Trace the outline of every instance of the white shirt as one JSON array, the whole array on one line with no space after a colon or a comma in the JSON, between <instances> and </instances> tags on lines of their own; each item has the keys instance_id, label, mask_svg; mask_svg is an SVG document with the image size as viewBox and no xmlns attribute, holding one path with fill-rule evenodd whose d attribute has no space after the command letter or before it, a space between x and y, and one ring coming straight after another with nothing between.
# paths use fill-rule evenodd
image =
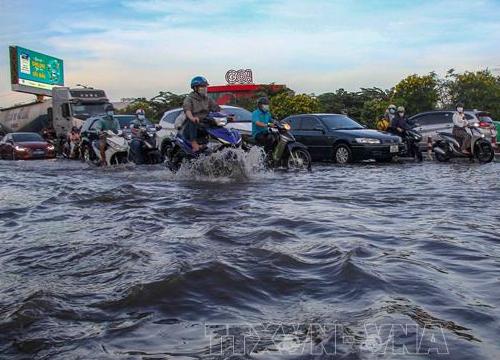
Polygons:
<instances>
[{"instance_id":1,"label":"white shirt","mask_svg":"<svg viewBox=\"0 0 500 360\"><path fill-rule=\"evenodd\" d=\"M463 113L455 112L453 116L453 122L455 126L463 128L467 126L468 125L468 121L466 119L464 114Z\"/></svg>"}]
</instances>

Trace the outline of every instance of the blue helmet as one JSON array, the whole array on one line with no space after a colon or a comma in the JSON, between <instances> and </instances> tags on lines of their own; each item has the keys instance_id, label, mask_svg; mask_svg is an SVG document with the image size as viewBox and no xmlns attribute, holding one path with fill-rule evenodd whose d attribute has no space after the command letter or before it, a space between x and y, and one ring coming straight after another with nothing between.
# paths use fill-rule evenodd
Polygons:
<instances>
[{"instance_id":1,"label":"blue helmet","mask_svg":"<svg viewBox=\"0 0 500 360\"><path fill-rule=\"evenodd\" d=\"M198 86L207 86L209 85L207 80L205 77L201 76L195 76L191 81L191 88L193 89Z\"/></svg>"}]
</instances>

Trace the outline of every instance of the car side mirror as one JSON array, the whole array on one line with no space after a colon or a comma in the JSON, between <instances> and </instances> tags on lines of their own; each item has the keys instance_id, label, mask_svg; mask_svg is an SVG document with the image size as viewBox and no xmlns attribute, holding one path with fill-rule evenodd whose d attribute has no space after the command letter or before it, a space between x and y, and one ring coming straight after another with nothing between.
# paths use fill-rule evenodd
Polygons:
<instances>
[{"instance_id":1,"label":"car side mirror","mask_svg":"<svg viewBox=\"0 0 500 360\"><path fill-rule=\"evenodd\" d=\"M70 117L70 108L68 103L65 103L61 105L62 109L62 113L63 117L68 118Z\"/></svg>"},{"instance_id":2,"label":"car side mirror","mask_svg":"<svg viewBox=\"0 0 500 360\"><path fill-rule=\"evenodd\" d=\"M11 139L10 139L6 141L8 142L6 143L13 144L14 144L14 141Z\"/></svg>"}]
</instances>

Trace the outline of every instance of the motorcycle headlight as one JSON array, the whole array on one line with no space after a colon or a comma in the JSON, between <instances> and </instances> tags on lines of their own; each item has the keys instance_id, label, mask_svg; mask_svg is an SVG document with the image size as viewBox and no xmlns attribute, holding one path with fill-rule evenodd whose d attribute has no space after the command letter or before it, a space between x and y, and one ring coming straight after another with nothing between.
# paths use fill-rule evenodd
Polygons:
<instances>
[{"instance_id":1,"label":"motorcycle headlight","mask_svg":"<svg viewBox=\"0 0 500 360\"><path fill-rule=\"evenodd\" d=\"M379 144L382 142L378 139L372 138L354 138L355 142L359 144Z\"/></svg>"}]
</instances>

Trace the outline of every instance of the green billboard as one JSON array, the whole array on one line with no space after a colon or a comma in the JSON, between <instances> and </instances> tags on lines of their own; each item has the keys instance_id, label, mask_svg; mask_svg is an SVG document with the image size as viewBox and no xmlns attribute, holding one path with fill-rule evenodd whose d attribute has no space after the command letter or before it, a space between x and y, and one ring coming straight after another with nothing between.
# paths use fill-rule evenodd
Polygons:
<instances>
[{"instance_id":1,"label":"green billboard","mask_svg":"<svg viewBox=\"0 0 500 360\"><path fill-rule=\"evenodd\" d=\"M64 77L63 60L18 46L10 46L11 64L11 80L13 90L31 93L35 94L50 95L51 89L55 86L64 86Z\"/></svg>"}]
</instances>

